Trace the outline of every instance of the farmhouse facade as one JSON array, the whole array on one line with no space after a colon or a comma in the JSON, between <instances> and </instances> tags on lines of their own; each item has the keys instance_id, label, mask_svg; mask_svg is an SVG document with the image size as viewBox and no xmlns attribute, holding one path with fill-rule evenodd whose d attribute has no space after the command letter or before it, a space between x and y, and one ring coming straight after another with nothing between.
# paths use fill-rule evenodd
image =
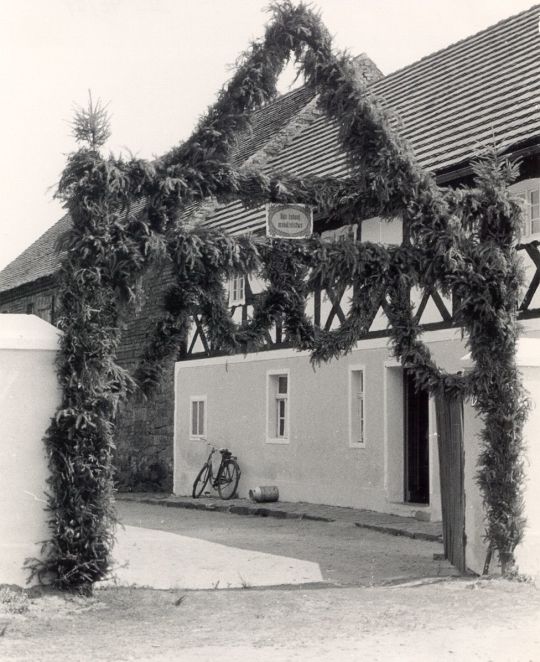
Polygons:
<instances>
[{"instance_id":1,"label":"farmhouse facade","mask_svg":"<svg viewBox=\"0 0 540 662\"><path fill-rule=\"evenodd\" d=\"M283 499L313 501L399 513L417 512L435 521L441 517L435 418L429 396L415 390L407 373L389 356L383 300L367 334L347 357L313 370L308 356L292 350L277 319L264 351L244 356L223 356L211 351L198 317L151 402L136 396L121 414L117 430L118 477L121 488L172 489L187 494L205 453L204 439L233 448L243 469L240 494L261 483L278 485ZM501 153L521 161L520 176L512 189L524 201L524 226L521 247L527 278L519 308L526 334L540 338L540 156L540 46L538 5L385 77L367 57L357 58L358 75L367 82L367 87L395 116L395 128L409 142L420 164L435 174L440 185L472 184L471 160L493 143ZM237 165L257 161L270 171L347 176L348 161L337 140L338 127L318 111L317 100L303 87L281 97L253 114L250 133L240 136L233 157ZM55 242L70 227L67 215L0 273L0 312L32 313L54 322L58 313L54 286L60 258ZM453 322L453 303L435 291L412 292L425 338L439 363L451 371L463 369L464 344ZM170 280L169 266L163 263L153 265L145 280L146 297L141 309L128 321L119 358L124 366L135 369L145 343L161 313L160 298ZM193 220L236 233L264 233L265 209L246 209L239 203L217 206L210 201L202 214L193 209ZM390 244L402 242L401 220L361 219L346 228L333 226L315 213L315 231L332 238L350 232L360 240ZM348 291L316 291L307 308L318 327L332 330L342 322L348 306ZM247 320L264 285L254 274L232 280L228 291L234 320Z\"/></svg>"}]
</instances>

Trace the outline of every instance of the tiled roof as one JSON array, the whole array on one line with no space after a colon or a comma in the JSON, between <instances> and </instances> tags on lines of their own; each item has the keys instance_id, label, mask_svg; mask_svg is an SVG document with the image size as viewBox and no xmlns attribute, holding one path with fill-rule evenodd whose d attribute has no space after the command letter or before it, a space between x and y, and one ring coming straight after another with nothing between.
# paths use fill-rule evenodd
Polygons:
<instances>
[{"instance_id":1,"label":"tiled roof","mask_svg":"<svg viewBox=\"0 0 540 662\"><path fill-rule=\"evenodd\" d=\"M503 149L540 136L540 38L538 26L540 6L536 6L420 60L373 83L369 88L382 102L396 114L399 124L395 127L409 143L421 165L434 172L456 168L484 147L494 142ZM320 116L280 151L279 155L269 161L269 170L301 174L344 175L348 172L347 157L337 141L338 127L324 116ZM264 212L260 209L244 209L240 203L232 203L216 211L209 223L239 233L264 228Z\"/></svg>"},{"instance_id":2,"label":"tiled roof","mask_svg":"<svg viewBox=\"0 0 540 662\"><path fill-rule=\"evenodd\" d=\"M59 255L56 250L56 246L59 239L71 226L71 219L67 213L53 225L21 254L0 272L0 292L9 290L26 283L32 282L55 273L59 265Z\"/></svg>"},{"instance_id":3,"label":"tiled roof","mask_svg":"<svg viewBox=\"0 0 540 662\"><path fill-rule=\"evenodd\" d=\"M540 134L540 38L538 26L540 6L536 5L528 10L444 49L387 76L370 86L370 91L399 117L397 130L410 144L420 164L430 171L446 170L467 160L478 150L494 141L501 149ZM298 141L283 152L273 165L283 171L314 172L342 172L344 157L336 143L337 127L322 116ZM306 150L316 157L307 162Z\"/></svg>"},{"instance_id":4,"label":"tiled roof","mask_svg":"<svg viewBox=\"0 0 540 662\"><path fill-rule=\"evenodd\" d=\"M400 118L396 128L410 144L421 165L434 172L448 171L460 167L483 147L495 141L500 148L508 148L540 137L540 39L538 27L540 6L536 5L483 31L424 58L371 84L369 89ZM336 140L337 126L322 116L315 116L268 161L268 169L301 174L347 174L347 159ZM241 163L268 143L313 97L307 89L299 89L282 97L253 114L252 131L240 139L233 155L235 164ZM0 293L53 272L57 261L52 257L54 240L67 226L65 216L57 225L64 225L60 231L52 228L0 273ZM235 233L258 230L264 225L264 215L260 209L244 209L240 203L232 203L217 210L209 221L213 225L226 228Z\"/></svg>"},{"instance_id":5,"label":"tiled roof","mask_svg":"<svg viewBox=\"0 0 540 662\"><path fill-rule=\"evenodd\" d=\"M502 149L540 133L540 38L538 26L540 5L536 6L438 52L424 58L412 66L393 73L372 87L373 92L383 98L386 104L398 113L403 124L402 135L409 140L419 161L427 169L440 171L465 161L478 149L495 141Z\"/></svg>"},{"instance_id":6,"label":"tiled roof","mask_svg":"<svg viewBox=\"0 0 540 662\"><path fill-rule=\"evenodd\" d=\"M231 159L235 165L239 165L262 148L273 136L284 128L292 118L306 106L314 96L313 92L306 88L299 88L281 96L273 102L252 113L250 120L251 126L249 130L240 136L235 146L232 150Z\"/></svg>"}]
</instances>

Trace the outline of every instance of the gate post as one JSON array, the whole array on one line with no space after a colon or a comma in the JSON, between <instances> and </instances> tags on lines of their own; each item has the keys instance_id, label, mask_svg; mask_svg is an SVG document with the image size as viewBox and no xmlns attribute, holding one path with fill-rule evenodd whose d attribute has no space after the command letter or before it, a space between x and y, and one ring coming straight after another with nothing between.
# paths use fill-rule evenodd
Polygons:
<instances>
[{"instance_id":1,"label":"gate post","mask_svg":"<svg viewBox=\"0 0 540 662\"><path fill-rule=\"evenodd\" d=\"M524 513L526 524L522 542L516 547L515 556L517 569L521 574L528 575L540 580L540 338L524 338L519 338L516 356L517 365L521 373L524 387L531 401L531 409L523 430L524 446ZM466 567L481 575L489 552L483 537L485 532L485 519L482 499L476 480L477 462L480 450L479 434L481 430L481 423L471 405L467 404L465 408L465 430L464 439L465 461L466 541ZM462 360L470 360L468 356Z\"/></svg>"},{"instance_id":2,"label":"gate post","mask_svg":"<svg viewBox=\"0 0 540 662\"><path fill-rule=\"evenodd\" d=\"M538 583L540 579L540 338L522 338L519 342L517 357L517 364L522 375L524 387L531 401L531 407L524 429L525 460L524 465L525 480L524 485L524 514L526 521L523 540L517 547L515 552L516 564L519 572L534 577Z\"/></svg>"},{"instance_id":3,"label":"gate post","mask_svg":"<svg viewBox=\"0 0 540 662\"><path fill-rule=\"evenodd\" d=\"M48 470L43 437L60 401L60 391L57 379L55 363L60 333L56 328L36 316L1 314L0 319L0 584L26 585L30 573L24 568L25 559L40 556L40 542L50 537L47 526L45 493Z\"/></svg>"}]
</instances>

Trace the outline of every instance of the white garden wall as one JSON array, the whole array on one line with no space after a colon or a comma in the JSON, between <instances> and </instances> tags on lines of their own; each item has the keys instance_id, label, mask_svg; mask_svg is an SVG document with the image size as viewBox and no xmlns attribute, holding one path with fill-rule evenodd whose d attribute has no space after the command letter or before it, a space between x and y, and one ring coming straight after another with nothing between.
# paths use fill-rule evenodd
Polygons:
<instances>
[{"instance_id":1,"label":"white garden wall","mask_svg":"<svg viewBox=\"0 0 540 662\"><path fill-rule=\"evenodd\" d=\"M55 362L60 332L51 325L32 315L4 315L0 316L0 584L15 584L25 586L29 572L22 567L26 558L39 556L40 542L48 537L44 492L46 487L47 469L43 437L60 399L55 367Z\"/></svg>"}]
</instances>

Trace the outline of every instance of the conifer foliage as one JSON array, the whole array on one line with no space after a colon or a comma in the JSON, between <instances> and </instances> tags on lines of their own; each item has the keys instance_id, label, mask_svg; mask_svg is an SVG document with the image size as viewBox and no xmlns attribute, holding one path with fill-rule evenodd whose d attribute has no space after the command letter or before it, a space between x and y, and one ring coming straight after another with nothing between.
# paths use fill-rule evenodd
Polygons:
<instances>
[{"instance_id":1,"label":"conifer foliage","mask_svg":"<svg viewBox=\"0 0 540 662\"><path fill-rule=\"evenodd\" d=\"M305 5L286 1L271 5L272 18L262 39L250 45L233 76L189 139L155 162L104 157L99 151L108 134L107 118L92 105L77 116L75 136L83 145L69 157L58 191L72 217L73 227L65 239L61 279L61 327L64 333L58 369L64 397L46 438L51 473L49 503L51 538L45 544L45 560L34 564L34 570L64 589L87 591L109 571L114 529L112 498L112 463L114 420L117 407L138 386L115 362L124 312L136 298L141 274L152 259L169 259L177 280L164 299L164 315L157 326L136 376L139 386L148 392L158 383L165 360L175 354L194 314L198 315L214 351L241 352L259 348L276 318L282 319L288 340L297 348L311 350L314 363L345 355L368 330L374 307L382 304L390 321L390 338L395 355L414 370L417 384L437 393L472 395L485 424L479 479L486 506L487 536L507 570L512 567L513 551L521 536L522 429L526 414L526 402L515 362L517 297L521 277L514 247L519 233L519 208L508 195L507 186L517 173L493 153L477 163L476 188L453 191L438 187L431 176L420 168L406 144L390 129L389 116L358 80L350 57L333 52L331 38L316 13ZM339 139L350 160L350 177L343 179L264 172L252 166L235 169L228 158L236 136L249 127L249 113L276 96L276 79L288 58L294 57L323 112L339 126ZM326 243L317 238L295 243L252 236L234 237L214 228L185 225L181 211L208 198L223 202L238 198L251 207L266 202L302 202L316 206L327 218L349 224L369 215L402 216L407 238L403 245L390 247L348 240ZM437 288L461 301L455 319L466 330L475 368L465 375L448 375L435 364L424 342L410 302L410 288ZM306 297L317 288L338 288L353 287L352 305L340 329L327 331L315 327L305 312ZM269 284L251 319L240 325L231 320L223 282L232 275L258 272Z\"/></svg>"}]
</instances>

